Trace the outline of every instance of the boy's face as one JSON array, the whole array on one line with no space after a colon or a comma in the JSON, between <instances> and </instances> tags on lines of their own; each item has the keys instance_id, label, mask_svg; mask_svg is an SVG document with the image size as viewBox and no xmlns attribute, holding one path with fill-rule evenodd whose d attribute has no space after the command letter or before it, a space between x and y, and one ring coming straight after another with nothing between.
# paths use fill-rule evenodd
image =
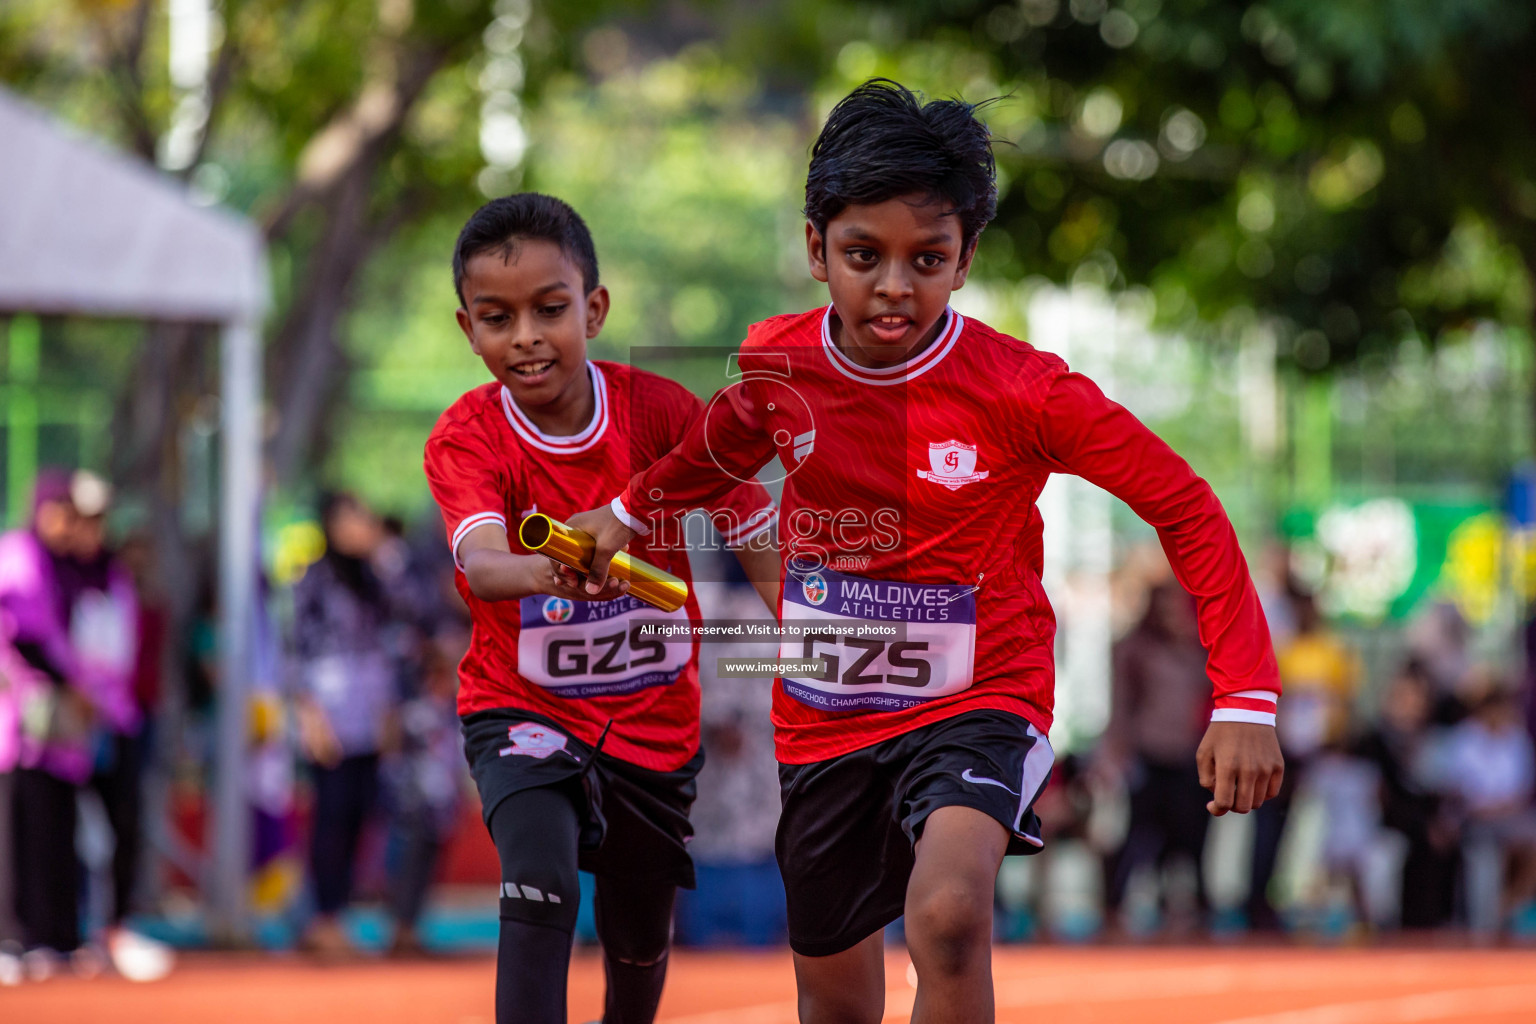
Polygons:
<instances>
[{"instance_id":1,"label":"boy's face","mask_svg":"<svg viewBox=\"0 0 1536 1024\"><path fill-rule=\"evenodd\" d=\"M807 223L808 256L812 275L827 284L837 315L834 325L834 342L855 361L872 367L904 362L934 339L951 293L965 284L975 246L963 247L961 222L942 199L915 194L878 203L849 206L828 221L824 236Z\"/></svg>"},{"instance_id":2,"label":"boy's face","mask_svg":"<svg viewBox=\"0 0 1536 1024\"><path fill-rule=\"evenodd\" d=\"M609 307L608 291L600 286L585 294L581 271L560 246L544 240L518 239L506 259L497 251L482 253L467 260L462 286L464 305L457 312L457 320L475 352L520 405L526 408L556 407L579 398L585 385L586 341L600 333Z\"/></svg>"}]
</instances>

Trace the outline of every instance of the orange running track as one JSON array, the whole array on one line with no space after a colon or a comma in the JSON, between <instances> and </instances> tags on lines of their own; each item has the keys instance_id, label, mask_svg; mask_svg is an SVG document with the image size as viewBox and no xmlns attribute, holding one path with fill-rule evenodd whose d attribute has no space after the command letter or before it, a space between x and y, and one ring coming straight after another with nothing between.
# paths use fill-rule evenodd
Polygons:
<instances>
[{"instance_id":1,"label":"orange running track","mask_svg":"<svg viewBox=\"0 0 1536 1024\"><path fill-rule=\"evenodd\" d=\"M1236 948L1013 947L996 950L994 966L1000 1024L1393 1024L1397 1022L1477 1022L1481 1024L1536 1023L1536 951L1295 949L1245 946ZM420 963L366 962L323 968L289 957L193 955L165 982L137 986L112 977L88 981L66 978L0 990L0 1020L8 1024L325 1024L492 1024L493 960L479 958ZM789 953L725 954L676 952L660 1017L661 1024L794 1024L794 992ZM601 961L583 951L572 966L572 1022L592 1020L600 1013ZM888 957L886 1022L907 1021L912 997L906 956L895 950Z\"/></svg>"}]
</instances>

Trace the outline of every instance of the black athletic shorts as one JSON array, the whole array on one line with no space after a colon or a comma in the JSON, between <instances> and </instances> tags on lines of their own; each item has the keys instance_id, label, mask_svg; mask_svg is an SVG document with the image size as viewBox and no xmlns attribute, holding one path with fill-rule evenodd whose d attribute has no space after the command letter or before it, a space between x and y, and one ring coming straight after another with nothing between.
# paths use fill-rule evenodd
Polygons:
<instances>
[{"instance_id":1,"label":"black athletic shorts","mask_svg":"<svg viewBox=\"0 0 1536 1024\"><path fill-rule=\"evenodd\" d=\"M581 816L578 867L595 874L664 881L689 889L695 886L695 870L687 845L693 834L688 814L696 795L696 777L704 761L702 750L679 769L665 772L644 769L599 751L593 761L593 750L546 717L516 709L493 709L462 717L466 756L482 802L482 815L488 826L497 805L516 792L539 787L568 788Z\"/></svg>"},{"instance_id":2,"label":"black athletic shorts","mask_svg":"<svg viewBox=\"0 0 1536 1024\"><path fill-rule=\"evenodd\" d=\"M1043 846L1033 805L1049 777L1054 755L1046 738L1025 719L1005 712L986 710L961 714L840 757L808 764L779 766L783 807L776 840L776 853L786 888L790 946L801 955L824 956L847 950L902 915L917 842L928 814L942 806L966 806L987 813L1011 831L1008 854L1033 853Z\"/></svg>"}]
</instances>

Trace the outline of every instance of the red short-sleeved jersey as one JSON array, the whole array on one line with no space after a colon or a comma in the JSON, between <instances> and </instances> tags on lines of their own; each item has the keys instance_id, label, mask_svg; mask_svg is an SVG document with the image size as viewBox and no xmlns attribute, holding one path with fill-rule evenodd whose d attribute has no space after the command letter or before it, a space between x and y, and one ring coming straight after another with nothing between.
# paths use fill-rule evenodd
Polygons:
<instances>
[{"instance_id":1,"label":"red short-sleeved jersey","mask_svg":"<svg viewBox=\"0 0 1536 1024\"><path fill-rule=\"evenodd\" d=\"M601 604L542 596L490 603L475 597L460 570L455 581L472 614L472 645L460 665L459 714L511 706L547 715L585 743L594 743L610 718L613 723L604 751L647 769L672 770L686 762L698 749L699 696L696 646L641 640L632 625L636 618L654 622L662 614L629 597ZM527 553L515 536L520 519L537 510L560 520L608 501L632 475L669 451L701 415L703 403L679 384L648 372L612 362L588 362L596 399L592 422L574 436L543 435L499 384L489 383L466 393L440 417L425 446L425 470L433 494L441 510L456 563L459 543L472 528L491 522L507 528L512 552ZM776 509L761 485L738 484L701 506L710 509L728 544L739 544L776 523ZM631 553L691 582L686 552L680 548L658 549L641 541L630 546ZM671 617L698 621L699 608L691 592L685 607Z\"/></svg>"},{"instance_id":2,"label":"red short-sleeved jersey","mask_svg":"<svg viewBox=\"0 0 1536 1024\"><path fill-rule=\"evenodd\" d=\"M739 355L743 381L721 392L679 448L632 479L618 506L635 529L708 499L735 476L747 479L776 454L789 471L781 501L781 543L787 562L781 613L786 625L809 622L808 636L786 636L781 656L824 658L829 667L822 677L781 678L775 685L774 716L779 761L806 764L860 749L943 718L979 708L1012 711L1048 731L1053 709L1055 620L1042 586L1042 520L1035 503L1051 472L1074 473L1111 491L1156 528L1180 583L1196 598L1218 719L1273 723L1279 683L1265 619L1233 530L1211 489L1151 431L1057 358L950 311L937 341L907 363L875 371L853 363L831 341L831 307L754 324ZM837 627L882 622L898 623L902 634L892 642L838 635Z\"/></svg>"}]
</instances>

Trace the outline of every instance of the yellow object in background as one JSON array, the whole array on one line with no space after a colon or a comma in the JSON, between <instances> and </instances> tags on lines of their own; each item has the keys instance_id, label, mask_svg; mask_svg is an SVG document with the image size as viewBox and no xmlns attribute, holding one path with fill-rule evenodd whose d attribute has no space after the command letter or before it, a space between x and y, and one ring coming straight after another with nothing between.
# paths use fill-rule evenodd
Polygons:
<instances>
[{"instance_id":1,"label":"yellow object in background","mask_svg":"<svg viewBox=\"0 0 1536 1024\"><path fill-rule=\"evenodd\" d=\"M1463 616L1473 625L1482 625L1492 617L1505 582L1502 571L1505 565L1506 547L1513 539L1507 530L1502 515L1496 512L1488 512L1470 518L1458 525L1448 538L1446 556L1441 572L1441 583ZM1509 550L1512 555L1518 549L1510 546ZM1510 569L1517 569L1518 565L1511 562Z\"/></svg>"},{"instance_id":2,"label":"yellow object in background","mask_svg":"<svg viewBox=\"0 0 1536 1024\"><path fill-rule=\"evenodd\" d=\"M304 575L305 571L325 553L325 537L320 525L313 521L301 521L288 524L280 529L275 539L272 568L272 581L278 585L291 585Z\"/></svg>"}]
</instances>

